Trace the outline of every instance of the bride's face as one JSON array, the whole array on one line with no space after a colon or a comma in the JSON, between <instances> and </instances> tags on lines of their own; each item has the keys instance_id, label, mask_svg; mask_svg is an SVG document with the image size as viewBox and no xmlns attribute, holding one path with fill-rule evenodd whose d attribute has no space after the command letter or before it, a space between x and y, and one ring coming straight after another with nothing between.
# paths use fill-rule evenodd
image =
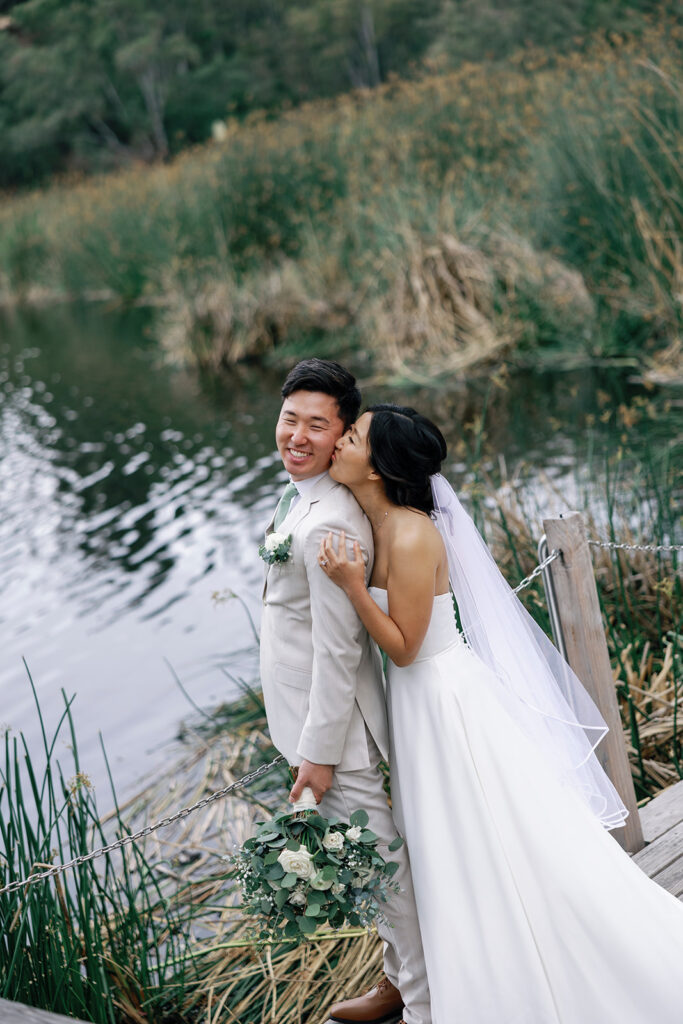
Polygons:
<instances>
[{"instance_id":1,"label":"bride's face","mask_svg":"<svg viewBox=\"0 0 683 1024\"><path fill-rule=\"evenodd\" d=\"M360 484L367 480L370 473L374 472L370 463L368 437L372 413L366 412L347 430L337 442L332 457L330 475L337 481L351 487L355 484Z\"/></svg>"}]
</instances>

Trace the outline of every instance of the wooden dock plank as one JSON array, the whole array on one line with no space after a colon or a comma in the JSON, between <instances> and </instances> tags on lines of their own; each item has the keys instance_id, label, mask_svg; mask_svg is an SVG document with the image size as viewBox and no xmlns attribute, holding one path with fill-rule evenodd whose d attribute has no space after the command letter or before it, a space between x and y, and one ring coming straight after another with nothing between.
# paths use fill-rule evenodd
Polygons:
<instances>
[{"instance_id":1,"label":"wooden dock plank","mask_svg":"<svg viewBox=\"0 0 683 1024\"><path fill-rule=\"evenodd\" d=\"M86 1024L86 1022L79 1021L72 1017L68 1017L48 1011L38 1009L18 1003L0 999L0 1021L4 1024Z\"/></svg>"},{"instance_id":2,"label":"wooden dock plank","mask_svg":"<svg viewBox=\"0 0 683 1024\"><path fill-rule=\"evenodd\" d=\"M683 894L683 855L662 871L653 877L653 880L675 896L680 899Z\"/></svg>"},{"instance_id":3,"label":"wooden dock plank","mask_svg":"<svg viewBox=\"0 0 683 1024\"><path fill-rule=\"evenodd\" d=\"M667 788L640 811L643 834L647 845L633 856L634 861L651 878L678 898L683 900L683 781Z\"/></svg>"},{"instance_id":4,"label":"wooden dock plank","mask_svg":"<svg viewBox=\"0 0 683 1024\"><path fill-rule=\"evenodd\" d=\"M640 810L640 816L644 841L649 844L683 821L683 780L666 789Z\"/></svg>"},{"instance_id":5,"label":"wooden dock plank","mask_svg":"<svg viewBox=\"0 0 683 1024\"><path fill-rule=\"evenodd\" d=\"M667 868L683 854L683 824L679 824L634 855L633 859L651 878Z\"/></svg>"}]
</instances>

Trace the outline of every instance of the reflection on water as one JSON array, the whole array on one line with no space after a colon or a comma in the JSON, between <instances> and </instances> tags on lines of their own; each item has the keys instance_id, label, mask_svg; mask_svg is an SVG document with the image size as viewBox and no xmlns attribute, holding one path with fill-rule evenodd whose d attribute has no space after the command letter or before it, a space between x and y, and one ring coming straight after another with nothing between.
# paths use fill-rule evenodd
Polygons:
<instances>
[{"instance_id":1,"label":"reflection on water","mask_svg":"<svg viewBox=\"0 0 683 1024\"><path fill-rule=\"evenodd\" d=\"M79 695L74 709L86 760L93 754L99 728L116 763L116 777L124 783L138 775L146 750L172 735L187 706L162 658L168 658L199 700L218 700L229 694L226 677L214 667L217 654L245 648L245 618L238 608L214 609L211 592L230 588L244 595L257 595L261 567L252 555L268 511L269 494L281 469L273 453L272 424L278 408L277 388L239 383L214 400L207 400L192 375L156 365L154 349L144 341L142 316L108 318L89 310L77 317L64 312L1 323L0 343L0 601L2 720L35 734L30 694L21 660L25 655L49 718L58 711L60 686ZM238 675L253 676L253 654L235 667Z\"/></svg>"},{"instance_id":2,"label":"reflection on water","mask_svg":"<svg viewBox=\"0 0 683 1024\"><path fill-rule=\"evenodd\" d=\"M41 325L41 347L21 346L22 337L3 345L0 360L2 475L2 536L12 547L1 554L18 568L26 584L27 562L36 563L36 572L70 554L81 562L80 580L61 578L57 585L77 606L80 612L115 617L125 608L144 606L147 616L162 614L165 604L151 598L163 585L193 535L215 521L215 543L235 541L234 526L245 506L253 506L267 490L276 468L272 455L272 417L278 405L273 395L235 389L229 408L207 407L192 380L185 374L159 370L144 349L121 352L132 332L134 338L141 328L122 319L103 334L103 323L97 323L96 345L53 321L49 332ZM197 570L200 577L215 567L215 546L203 548ZM182 600L183 593L174 587L172 601Z\"/></svg>"},{"instance_id":3,"label":"reflection on water","mask_svg":"<svg viewBox=\"0 0 683 1024\"><path fill-rule=\"evenodd\" d=\"M78 694L75 713L85 768L98 780L104 777L94 748L101 728L119 784L125 788L146 767L146 753L172 736L187 707L163 659L170 660L198 703L224 699L232 691L219 662L232 654L234 674L253 678L254 660L246 617L236 604L214 608L211 593L228 589L241 593L258 615L261 567L255 551L283 473L274 451L273 428L279 405L277 376L239 373L226 383L202 382L186 371L158 365L156 348L145 338L145 314L113 315L92 308L0 319L0 679L3 721L37 735L21 657L26 657L49 719L58 713L60 687ZM538 379L530 377L491 393L483 455L495 466L500 455L512 466L523 457L537 468L565 475L585 452L584 416L592 416L600 428L600 388L607 389L603 407L614 408L624 399L624 383L578 374ZM453 456L448 470L456 483L463 469L462 438L480 415L489 390L484 382L440 394L373 389L368 399L410 401L435 417L449 435ZM599 446L613 444L612 425L607 421L595 437Z\"/></svg>"}]
</instances>

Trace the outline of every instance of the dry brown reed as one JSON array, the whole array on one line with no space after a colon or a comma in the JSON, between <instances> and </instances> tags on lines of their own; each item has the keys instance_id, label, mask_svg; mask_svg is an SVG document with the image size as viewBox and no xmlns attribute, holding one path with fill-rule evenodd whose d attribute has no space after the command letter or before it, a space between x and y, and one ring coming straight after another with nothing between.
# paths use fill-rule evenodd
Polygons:
<instances>
[{"instance_id":1,"label":"dry brown reed","mask_svg":"<svg viewBox=\"0 0 683 1024\"><path fill-rule=\"evenodd\" d=\"M682 338L676 338L664 349L653 356L649 366L645 367L642 374L642 379L649 384L679 385L683 383L683 342Z\"/></svg>"},{"instance_id":2,"label":"dry brown reed","mask_svg":"<svg viewBox=\"0 0 683 1024\"><path fill-rule=\"evenodd\" d=\"M277 269L236 280L232 275L203 281L175 295L160 315L158 331L165 349L181 360L186 354L189 339L198 364L215 369L235 364L247 357L276 352L279 345L319 333L333 335L352 327L381 375L426 383L439 377L500 360L507 350L520 343L534 323L527 315L531 295L536 310L542 309L545 321L584 326L595 318L594 305L581 275L547 252L537 252L529 242L509 230L491 231L478 221L467 224L457 233L455 206L444 201L441 218L446 229L430 240L403 222L396 230L394 249L386 247L369 272L367 282L358 290L351 289L334 255L328 255L324 274L320 274L319 252L307 249L296 262L284 259Z\"/></svg>"},{"instance_id":3,"label":"dry brown reed","mask_svg":"<svg viewBox=\"0 0 683 1024\"><path fill-rule=\"evenodd\" d=\"M165 349L173 359L181 362L186 359L189 344L194 359L202 368L216 369L236 364L248 357L255 357L271 351L283 342L317 331L331 332L346 329L351 322L352 314L349 301L341 297L323 298L312 294L304 272L292 260L283 260L279 267L271 269L267 274L249 275L239 282L227 272L223 277L202 280L180 292L170 289L167 306L160 314L157 331Z\"/></svg>"},{"instance_id":4,"label":"dry brown reed","mask_svg":"<svg viewBox=\"0 0 683 1024\"><path fill-rule=\"evenodd\" d=\"M530 328L525 320L529 296L533 295L536 306L544 310L546 318L586 324L594 317L594 306L582 277L548 253L537 252L530 243L512 232L492 231L475 222L464 229L466 240L446 231L430 242L405 228L405 250L393 258L394 272L382 297L368 309L361 330L387 372L420 383L488 363L499 362L506 352L518 344ZM451 209L449 219L453 225L456 212Z\"/></svg>"},{"instance_id":5,"label":"dry brown reed","mask_svg":"<svg viewBox=\"0 0 683 1024\"><path fill-rule=\"evenodd\" d=\"M372 988L382 971L382 944L374 933L361 933L350 937L326 936L296 948L272 950L268 945L260 949L247 939L221 949L220 944L211 950L198 952L201 963L196 996L204 1009L201 1019L208 1024L259 1022L278 1024L325 1024L331 1003Z\"/></svg>"}]
</instances>

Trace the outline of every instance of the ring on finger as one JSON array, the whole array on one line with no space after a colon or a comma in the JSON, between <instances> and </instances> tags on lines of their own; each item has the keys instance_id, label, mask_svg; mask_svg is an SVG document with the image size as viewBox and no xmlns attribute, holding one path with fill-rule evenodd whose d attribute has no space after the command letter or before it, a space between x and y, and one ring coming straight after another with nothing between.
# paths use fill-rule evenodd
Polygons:
<instances>
[{"instance_id":1,"label":"ring on finger","mask_svg":"<svg viewBox=\"0 0 683 1024\"><path fill-rule=\"evenodd\" d=\"M329 561L325 558L321 558L320 561L320 565L324 567L325 566L327 566L328 562Z\"/></svg>"}]
</instances>

